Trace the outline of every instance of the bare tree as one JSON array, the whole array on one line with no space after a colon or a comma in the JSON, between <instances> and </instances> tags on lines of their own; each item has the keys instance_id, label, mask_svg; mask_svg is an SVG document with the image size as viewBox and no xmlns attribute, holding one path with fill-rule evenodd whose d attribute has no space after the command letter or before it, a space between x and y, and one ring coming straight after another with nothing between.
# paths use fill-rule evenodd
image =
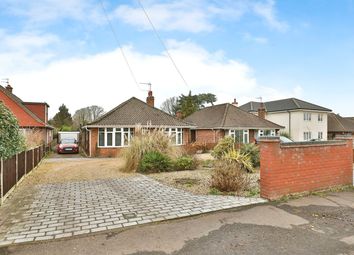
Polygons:
<instances>
[{"instance_id":1,"label":"bare tree","mask_svg":"<svg viewBox=\"0 0 354 255\"><path fill-rule=\"evenodd\" d=\"M160 108L165 112L171 115L175 116L178 110L179 106L178 102L178 98L176 97L171 97L167 99L162 103Z\"/></svg>"},{"instance_id":2,"label":"bare tree","mask_svg":"<svg viewBox=\"0 0 354 255\"><path fill-rule=\"evenodd\" d=\"M73 117L73 125L75 129L77 129L93 121L94 121L104 114L104 110L102 107L98 106L90 106L88 107L82 108L76 111Z\"/></svg>"},{"instance_id":3,"label":"bare tree","mask_svg":"<svg viewBox=\"0 0 354 255\"><path fill-rule=\"evenodd\" d=\"M92 120L90 121L94 121L96 120L101 116L104 114L104 110L103 108L99 106L93 105L94 106L90 106L89 109L91 116Z\"/></svg>"}]
</instances>

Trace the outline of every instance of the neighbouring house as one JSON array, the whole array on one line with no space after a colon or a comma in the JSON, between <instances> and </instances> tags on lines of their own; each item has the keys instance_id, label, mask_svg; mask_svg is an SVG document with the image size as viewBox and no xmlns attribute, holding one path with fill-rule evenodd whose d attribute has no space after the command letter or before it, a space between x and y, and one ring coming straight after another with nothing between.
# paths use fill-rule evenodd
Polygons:
<instances>
[{"instance_id":1,"label":"neighbouring house","mask_svg":"<svg viewBox=\"0 0 354 255\"><path fill-rule=\"evenodd\" d=\"M336 138L338 136L349 135L353 136L353 140L354 138L354 122L352 118L348 118L342 117L338 114L330 113L328 115L328 139L332 140ZM353 142L354 144L354 139Z\"/></svg>"},{"instance_id":2,"label":"neighbouring house","mask_svg":"<svg viewBox=\"0 0 354 255\"><path fill-rule=\"evenodd\" d=\"M25 102L23 101L13 93L13 89L11 85L7 84L6 88L0 85L0 99L7 108L14 114L18 121L20 128L27 140L34 139L39 142L46 144L50 144L53 138L53 127L48 124L48 111L49 105L44 102Z\"/></svg>"},{"instance_id":3,"label":"neighbouring house","mask_svg":"<svg viewBox=\"0 0 354 255\"><path fill-rule=\"evenodd\" d=\"M256 115L261 114L268 120L283 126L285 127L283 131L289 134L294 141L326 140L327 140L327 121L328 115L331 111L330 109L320 106L295 98L289 98L280 100L265 102L264 103L251 101L239 107L248 112Z\"/></svg>"},{"instance_id":4,"label":"neighbouring house","mask_svg":"<svg viewBox=\"0 0 354 255\"><path fill-rule=\"evenodd\" d=\"M178 146L187 145L190 141L190 129L195 126L191 124L170 115L154 107L154 98L151 91L149 91L146 103L134 97L122 103L102 116L97 120L81 128L83 132L81 140L84 149L88 156L97 157L117 157L123 148L129 146L130 141L134 135L135 127L140 126L143 128L164 128L167 136L169 135L172 143Z\"/></svg>"},{"instance_id":5,"label":"neighbouring house","mask_svg":"<svg viewBox=\"0 0 354 255\"><path fill-rule=\"evenodd\" d=\"M284 127L242 110L234 104L225 103L225 104L216 105L204 108L197 111L184 119L186 121L194 124L196 127L191 130L191 142L206 144L211 148L222 138L226 136L230 136L234 138L235 142L244 143L253 143L259 136L273 136L277 135L278 131Z\"/></svg>"}]
</instances>

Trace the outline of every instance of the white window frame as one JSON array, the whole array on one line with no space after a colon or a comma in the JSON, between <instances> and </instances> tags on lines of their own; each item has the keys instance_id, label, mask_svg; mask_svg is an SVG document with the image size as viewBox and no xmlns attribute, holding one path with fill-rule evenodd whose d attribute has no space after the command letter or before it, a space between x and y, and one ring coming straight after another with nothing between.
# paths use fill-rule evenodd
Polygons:
<instances>
[{"instance_id":1,"label":"white window frame","mask_svg":"<svg viewBox=\"0 0 354 255\"><path fill-rule=\"evenodd\" d=\"M311 121L311 117L312 117L310 112L304 112L304 121Z\"/></svg>"},{"instance_id":2,"label":"white window frame","mask_svg":"<svg viewBox=\"0 0 354 255\"><path fill-rule=\"evenodd\" d=\"M304 141L309 141L313 138L312 137L311 131L307 131L303 133L304 137Z\"/></svg>"},{"instance_id":3,"label":"white window frame","mask_svg":"<svg viewBox=\"0 0 354 255\"><path fill-rule=\"evenodd\" d=\"M107 127L109 128L99 128L98 131L98 144L97 142L98 148L113 148L128 147L133 136L133 128L129 128L125 127L119 128ZM122 144L118 145L115 144L116 140L116 133L120 133L121 135L121 143ZM112 145L107 146L108 137L108 133L112 133ZM101 134L103 129L104 137L104 145L100 145L100 132ZM127 145L124 144L125 138L124 140L124 135L127 134L128 134L127 139L128 137L128 141ZM107 129L112 129L112 131L107 131Z\"/></svg>"},{"instance_id":4,"label":"white window frame","mask_svg":"<svg viewBox=\"0 0 354 255\"><path fill-rule=\"evenodd\" d=\"M258 130L258 137L267 136L276 136L276 131L273 129L268 129L266 130ZM269 135L265 134L265 131L267 131L267 134L269 130Z\"/></svg>"},{"instance_id":5,"label":"white window frame","mask_svg":"<svg viewBox=\"0 0 354 255\"><path fill-rule=\"evenodd\" d=\"M242 141L240 141L238 142L245 143L249 143L249 130L243 129L230 129L232 130L228 130L228 135L233 138L236 143L236 131L242 131Z\"/></svg>"},{"instance_id":6,"label":"white window frame","mask_svg":"<svg viewBox=\"0 0 354 255\"><path fill-rule=\"evenodd\" d=\"M183 130L182 128L172 127L170 128L165 128L165 132L168 137L170 137L171 141L172 144L178 146L183 145ZM178 137L180 137L180 142L178 138ZM174 136L174 140L173 138Z\"/></svg>"}]
</instances>

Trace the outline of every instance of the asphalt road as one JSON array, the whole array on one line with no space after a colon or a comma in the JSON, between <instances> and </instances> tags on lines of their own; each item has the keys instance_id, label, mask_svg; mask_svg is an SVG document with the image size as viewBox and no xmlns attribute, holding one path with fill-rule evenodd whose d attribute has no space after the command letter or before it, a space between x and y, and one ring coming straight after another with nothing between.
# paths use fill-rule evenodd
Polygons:
<instances>
[{"instance_id":1,"label":"asphalt road","mask_svg":"<svg viewBox=\"0 0 354 255\"><path fill-rule=\"evenodd\" d=\"M221 254L300 254L304 255L311 254L342 254L354 255L354 192L331 193L325 197L316 196L303 198L285 203L273 203L245 208L238 210L226 211L161 223L130 228L123 231L106 232L98 234L50 242L37 243L25 245L16 245L0 249L0 254L52 255L61 254L137 254L177 254L216 255Z\"/></svg>"}]
</instances>

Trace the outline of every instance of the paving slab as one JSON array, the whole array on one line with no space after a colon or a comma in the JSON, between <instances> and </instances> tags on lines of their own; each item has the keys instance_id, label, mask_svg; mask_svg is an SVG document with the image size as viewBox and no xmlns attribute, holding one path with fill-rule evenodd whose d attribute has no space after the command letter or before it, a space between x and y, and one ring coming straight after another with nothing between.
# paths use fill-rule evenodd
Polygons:
<instances>
[{"instance_id":1,"label":"paving slab","mask_svg":"<svg viewBox=\"0 0 354 255\"><path fill-rule=\"evenodd\" d=\"M15 219L10 216L7 220L6 229L0 229L0 246L10 244L62 238L133 226L178 218L248 205L266 202L266 200L259 198L250 198L230 196L196 195L164 185L148 177L140 175L134 177L126 178L85 181L52 184L38 185L31 204L23 206L20 211L24 211L20 217Z\"/></svg>"}]
</instances>

